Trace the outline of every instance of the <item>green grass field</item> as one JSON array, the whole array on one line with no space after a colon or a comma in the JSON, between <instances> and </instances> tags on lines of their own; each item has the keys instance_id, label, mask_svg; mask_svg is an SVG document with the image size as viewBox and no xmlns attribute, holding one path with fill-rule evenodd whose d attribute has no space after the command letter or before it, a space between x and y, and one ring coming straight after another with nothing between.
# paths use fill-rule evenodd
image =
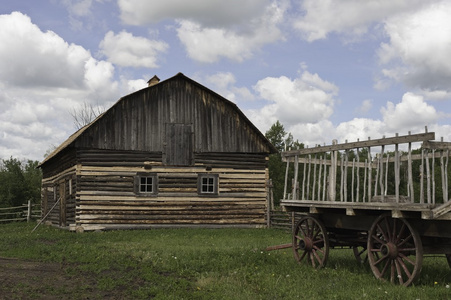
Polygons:
<instances>
[{"instance_id":1,"label":"green grass field","mask_svg":"<svg viewBox=\"0 0 451 300\"><path fill-rule=\"evenodd\" d=\"M334 299L451 299L451 273L444 257L426 257L419 280L412 287L403 287L376 280L369 267L358 264L350 249L332 249L327 268L317 270L296 263L290 249L267 252L263 250L268 246L290 242L290 235L285 231L264 229L163 229L132 231L87 232L80 234L43 226L31 233L35 224L15 223L0 226L0 256L45 263L57 263L60 267L58 280L48 282L35 286L17 279L12 285L0 286L0 295L8 294L11 299L33 298L98 299L104 298L117 299Z\"/></svg>"}]
</instances>

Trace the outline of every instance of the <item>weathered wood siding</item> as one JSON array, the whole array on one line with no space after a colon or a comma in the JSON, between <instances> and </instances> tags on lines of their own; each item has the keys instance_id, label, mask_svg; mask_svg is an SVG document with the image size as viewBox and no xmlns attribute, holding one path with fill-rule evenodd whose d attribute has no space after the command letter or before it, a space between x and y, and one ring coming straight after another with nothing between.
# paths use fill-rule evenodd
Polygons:
<instances>
[{"instance_id":1,"label":"weathered wood siding","mask_svg":"<svg viewBox=\"0 0 451 300\"><path fill-rule=\"evenodd\" d=\"M265 225L266 193L266 181L268 177L265 155L247 154L232 154L210 153L206 155L196 154L196 165L186 167L166 166L161 163L161 156L147 165L123 166L120 161L117 165L107 158L118 155L102 155L89 150L89 153L80 153L82 163L77 171L77 204L76 225L82 227L87 230L92 229L113 227L117 228L136 225L158 226L165 225L214 226L248 226L257 227ZM137 174L146 172L157 174L158 178L158 191L156 195L148 196L137 195L134 191L134 181ZM218 174L219 181L218 195L208 196L198 194L198 174ZM104 157L101 163L93 157ZM133 154L128 154L129 161ZM154 153L155 158L160 154Z\"/></svg>"},{"instance_id":2,"label":"weathered wood siding","mask_svg":"<svg viewBox=\"0 0 451 300\"><path fill-rule=\"evenodd\" d=\"M75 173L76 175L76 167L74 166L50 177L43 178L42 185L42 192L41 213L42 217L48 214L46 221L56 225L64 227L75 223L76 207L76 197L77 183Z\"/></svg>"},{"instance_id":3,"label":"weathered wood siding","mask_svg":"<svg viewBox=\"0 0 451 300\"><path fill-rule=\"evenodd\" d=\"M87 148L146 151L151 152L166 152L164 142L168 133L169 124L183 124L192 126L194 152L268 153L268 145L259 132L236 107L234 104L209 90L184 77L177 77L134 93L122 98L98 120L80 135L75 142L76 148Z\"/></svg>"},{"instance_id":4,"label":"weathered wood siding","mask_svg":"<svg viewBox=\"0 0 451 300\"><path fill-rule=\"evenodd\" d=\"M276 150L238 108L235 104L180 73L172 78L124 97L92 123L76 132L57 148L41 165L43 172L43 216L47 213L57 200L62 199L47 218L55 225L88 228L158 226L264 226L268 178L267 157ZM143 195L137 192L138 173L152 173L158 183L158 191ZM200 174L210 174L219 184L214 193L200 194Z\"/></svg>"}]
</instances>

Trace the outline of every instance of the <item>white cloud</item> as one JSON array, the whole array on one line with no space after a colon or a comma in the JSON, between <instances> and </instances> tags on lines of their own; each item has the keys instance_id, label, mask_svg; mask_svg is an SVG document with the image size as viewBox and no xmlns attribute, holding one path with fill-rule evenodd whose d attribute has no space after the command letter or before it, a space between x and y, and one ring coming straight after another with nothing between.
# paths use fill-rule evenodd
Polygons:
<instances>
[{"instance_id":1,"label":"white cloud","mask_svg":"<svg viewBox=\"0 0 451 300\"><path fill-rule=\"evenodd\" d=\"M371 109L373 105L373 101L370 99L365 99L361 104L360 106L356 108L355 112L361 115L363 115L369 112Z\"/></svg>"},{"instance_id":2,"label":"white cloud","mask_svg":"<svg viewBox=\"0 0 451 300\"><path fill-rule=\"evenodd\" d=\"M270 0L245 0L235 1L211 0L207 1L203 0L192 0L188 1L184 0L150 1L132 0L119 0L118 4L121 11L121 20L127 24L134 25L143 25L160 22L169 19L182 19L195 21L203 26L212 27L234 26L247 21L261 15L270 2Z\"/></svg>"},{"instance_id":3,"label":"white cloud","mask_svg":"<svg viewBox=\"0 0 451 300\"><path fill-rule=\"evenodd\" d=\"M178 20L179 26L177 30L178 37L185 47L189 57L197 61L208 63L216 62L223 57L234 61L241 62L253 56L254 52L263 46L279 40L283 38L278 26L283 20L285 7L274 4L267 7L265 14L249 21L248 25L243 27L241 30L219 27L204 27L198 22L187 20Z\"/></svg>"},{"instance_id":4,"label":"white cloud","mask_svg":"<svg viewBox=\"0 0 451 300\"><path fill-rule=\"evenodd\" d=\"M298 140L306 146L311 147L318 145L331 144L333 139L337 139L336 130L333 124L328 120L322 120L316 123L301 123L290 126L288 126L286 131L292 133L295 140Z\"/></svg>"},{"instance_id":5,"label":"white cloud","mask_svg":"<svg viewBox=\"0 0 451 300\"><path fill-rule=\"evenodd\" d=\"M431 1L417 0L398 0L386 1L370 0L366 1L356 0L344 0L340 1L320 0L305 0L301 2L300 12L301 16L296 16L296 20L293 23L294 28L300 31L304 38L310 42L316 40L326 38L328 34L332 32L343 33L348 33L356 35L360 35L367 32L368 27L371 23L381 21L390 16L402 12L409 12Z\"/></svg>"},{"instance_id":6,"label":"white cloud","mask_svg":"<svg viewBox=\"0 0 451 300\"><path fill-rule=\"evenodd\" d=\"M147 87L148 85L146 80L142 79L133 80L129 80L125 78L121 78L121 82L124 87L125 93L123 94L129 94Z\"/></svg>"},{"instance_id":7,"label":"white cloud","mask_svg":"<svg viewBox=\"0 0 451 300\"><path fill-rule=\"evenodd\" d=\"M426 125L437 123L439 116L434 107L427 104L424 100L422 96L419 96L412 93L407 93L402 96L402 101L396 105L388 101L386 107L381 107L381 113L383 117L383 121L388 131L415 131L415 129L420 130Z\"/></svg>"},{"instance_id":8,"label":"white cloud","mask_svg":"<svg viewBox=\"0 0 451 300\"><path fill-rule=\"evenodd\" d=\"M86 16L91 14L92 0L81 0L77 1L71 0L63 0L62 2L67 8L70 14L76 16Z\"/></svg>"},{"instance_id":9,"label":"white cloud","mask_svg":"<svg viewBox=\"0 0 451 300\"><path fill-rule=\"evenodd\" d=\"M158 55L165 52L168 48L168 44L162 41L152 40L142 37L137 37L127 32L123 31L118 34L114 34L114 32L109 31L101 42L99 47L104 55L107 56L109 61L120 66L131 67L141 67L154 68L158 67L157 60L158 62Z\"/></svg>"},{"instance_id":10,"label":"white cloud","mask_svg":"<svg viewBox=\"0 0 451 300\"><path fill-rule=\"evenodd\" d=\"M228 72L219 72L212 75L206 76L198 75L200 74L194 76L194 79L199 82L208 87L228 100L235 102L244 102L254 100L254 96L248 88L244 87L240 87L236 86L236 78L232 73Z\"/></svg>"},{"instance_id":11,"label":"white cloud","mask_svg":"<svg viewBox=\"0 0 451 300\"><path fill-rule=\"evenodd\" d=\"M190 58L199 62L212 63L224 58L234 61L241 62L253 56L255 52L265 45L283 39L282 33L278 27L284 20L284 14L288 6L288 0L277 1L267 0L242 0L236 3L219 0L204 1L200 0L187 1L179 0L172 0L156 2L149 2L134 0L119 0L119 4L122 19L126 24L141 25L160 22L167 19L176 21L176 29L178 37L184 46Z\"/></svg>"},{"instance_id":12,"label":"white cloud","mask_svg":"<svg viewBox=\"0 0 451 300\"><path fill-rule=\"evenodd\" d=\"M260 115L267 120L277 120L289 126L300 123L317 123L330 117L333 112L334 101L334 97L338 92L338 88L333 84L322 79L316 74L309 73L308 71L304 71L299 78L292 80L284 76L278 78L268 77L258 81L254 88L260 97L270 102L270 103L258 112L253 112Z\"/></svg>"},{"instance_id":13,"label":"white cloud","mask_svg":"<svg viewBox=\"0 0 451 300\"><path fill-rule=\"evenodd\" d=\"M385 77L396 81L405 83L409 88L418 88L423 90L427 93L434 93L443 97L449 97L451 76L451 61L449 57L451 50L451 5L450 1L444 1L432 4L425 8L414 13L407 13L399 14L388 19L385 25L385 30L390 39L388 43L382 43L378 52L379 58L382 64L389 64L382 72Z\"/></svg>"},{"instance_id":14,"label":"white cloud","mask_svg":"<svg viewBox=\"0 0 451 300\"><path fill-rule=\"evenodd\" d=\"M69 44L53 32L50 31L43 33L36 25L32 24L29 17L18 12L14 12L9 15L0 15L0 39L3 43L0 43L0 80L12 85L57 87L80 88L83 86L83 77L85 62L90 56L90 52L83 48L73 44Z\"/></svg>"},{"instance_id":15,"label":"white cloud","mask_svg":"<svg viewBox=\"0 0 451 300\"><path fill-rule=\"evenodd\" d=\"M369 138L374 139L378 139L385 135L390 136L394 136L394 132L386 132L385 124L381 120L364 118L355 118L349 121L340 123L336 128L335 133L339 143L343 143L347 140L349 142L353 142L358 140L363 141Z\"/></svg>"},{"instance_id":16,"label":"white cloud","mask_svg":"<svg viewBox=\"0 0 451 300\"><path fill-rule=\"evenodd\" d=\"M7 158L11 156L40 160L50 145L57 145L75 131L69 111L80 103L88 102L94 105L107 106L118 99L118 84L114 79L114 67L110 62L94 60L89 51L80 46L68 43L55 33L50 31L42 32L39 27L32 23L29 17L18 12L7 15L0 15L0 41L0 58L0 101L1 105L0 118L0 158Z\"/></svg>"}]
</instances>

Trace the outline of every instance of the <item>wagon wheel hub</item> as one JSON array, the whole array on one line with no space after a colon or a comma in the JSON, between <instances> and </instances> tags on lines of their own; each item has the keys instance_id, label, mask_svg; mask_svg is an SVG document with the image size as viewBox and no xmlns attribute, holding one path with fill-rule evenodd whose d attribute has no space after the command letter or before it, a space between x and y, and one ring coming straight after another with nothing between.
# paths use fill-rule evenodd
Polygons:
<instances>
[{"instance_id":1,"label":"wagon wheel hub","mask_svg":"<svg viewBox=\"0 0 451 300\"><path fill-rule=\"evenodd\" d=\"M307 236L299 241L299 249L305 251L311 251L313 248L313 240Z\"/></svg>"},{"instance_id":2,"label":"wagon wheel hub","mask_svg":"<svg viewBox=\"0 0 451 300\"><path fill-rule=\"evenodd\" d=\"M382 255L384 256L388 256L391 259L396 259L398 255L398 249L396 245L390 242L381 246L380 250Z\"/></svg>"}]
</instances>

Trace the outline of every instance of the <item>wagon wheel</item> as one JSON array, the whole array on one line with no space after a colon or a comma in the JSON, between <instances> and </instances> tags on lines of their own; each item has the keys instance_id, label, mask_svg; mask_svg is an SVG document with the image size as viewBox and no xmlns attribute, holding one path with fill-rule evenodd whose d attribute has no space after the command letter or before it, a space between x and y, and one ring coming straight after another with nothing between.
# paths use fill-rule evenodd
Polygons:
<instances>
[{"instance_id":1,"label":"wagon wheel","mask_svg":"<svg viewBox=\"0 0 451 300\"><path fill-rule=\"evenodd\" d=\"M367 247L365 246L355 246L353 247L352 247L354 255L358 263L362 264L366 264L368 261Z\"/></svg>"},{"instance_id":2,"label":"wagon wheel","mask_svg":"<svg viewBox=\"0 0 451 300\"><path fill-rule=\"evenodd\" d=\"M324 267L328 259L329 247L329 243L326 230L323 224L317 218L310 216L305 216L300 219L295 228L293 235L293 249L295 258L298 262L302 262L303 260L315 268L320 268Z\"/></svg>"},{"instance_id":3,"label":"wagon wheel","mask_svg":"<svg viewBox=\"0 0 451 300\"><path fill-rule=\"evenodd\" d=\"M373 224L369 232L367 249L368 249L368 257L370 266L376 278L407 286L411 284L419 274L421 270L423 257L423 250L420 237L415 229L404 219L393 219L390 215L384 214L377 218Z\"/></svg>"}]
</instances>

